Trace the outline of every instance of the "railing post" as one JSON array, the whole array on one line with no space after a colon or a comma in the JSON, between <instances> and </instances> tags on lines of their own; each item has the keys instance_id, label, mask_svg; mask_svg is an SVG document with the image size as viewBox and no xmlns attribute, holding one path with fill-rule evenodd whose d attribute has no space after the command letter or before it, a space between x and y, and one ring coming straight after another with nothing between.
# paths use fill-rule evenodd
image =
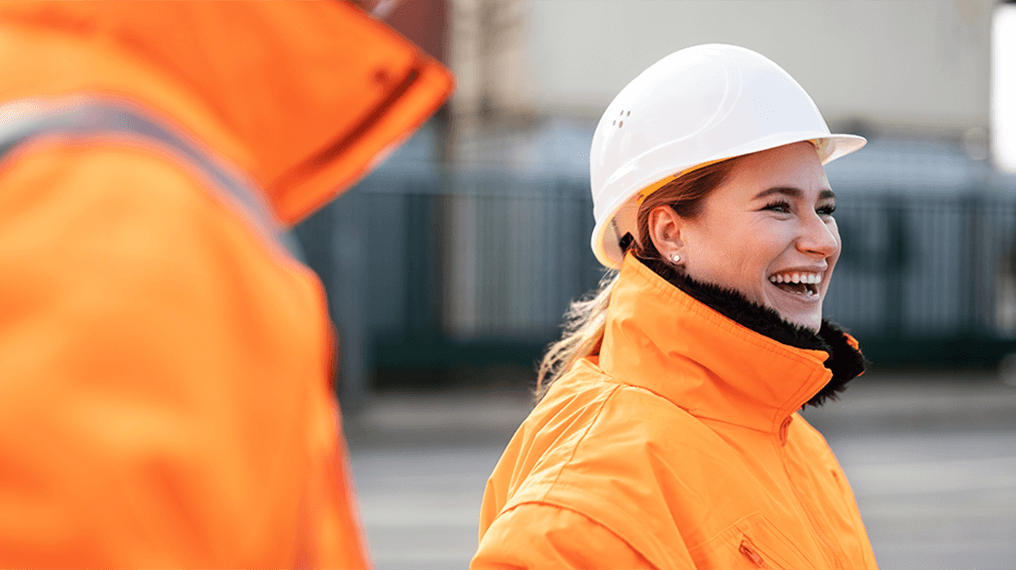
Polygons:
<instances>
[{"instance_id":1,"label":"railing post","mask_svg":"<svg viewBox=\"0 0 1016 570\"><path fill-rule=\"evenodd\" d=\"M338 335L339 353L339 396L345 412L354 412L362 406L367 395L369 378L366 323L364 309L367 302L366 285L368 274L364 223L368 196L354 189L338 199L330 206L333 229L331 244L333 270L328 289L332 302Z\"/></svg>"},{"instance_id":2,"label":"railing post","mask_svg":"<svg viewBox=\"0 0 1016 570\"><path fill-rule=\"evenodd\" d=\"M886 337L893 340L901 340L905 331L903 326L905 314L904 301L905 273L908 260L908 253L906 249L906 233L903 206L897 197L887 197L885 209L887 241L882 264L886 282L885 297L886 313L883 320Z\"/></svg>"},{"instance_id":3,"label":"railing post","mask_svg":"<svg viewBox=\"0 0 1016 570\"><path fill-rule=\"evenodd\" d=\"M979 200L977 196L966 195L962 198L961 203L962 216L965 224L964 233L965 244L963 260L967 286L965 293L966 313L967 318L962 333L968 339L978 338L980 334L980 291L984 280L982 275L980 259L981 241L979 234Z\"/></svg>"}]
</instances>

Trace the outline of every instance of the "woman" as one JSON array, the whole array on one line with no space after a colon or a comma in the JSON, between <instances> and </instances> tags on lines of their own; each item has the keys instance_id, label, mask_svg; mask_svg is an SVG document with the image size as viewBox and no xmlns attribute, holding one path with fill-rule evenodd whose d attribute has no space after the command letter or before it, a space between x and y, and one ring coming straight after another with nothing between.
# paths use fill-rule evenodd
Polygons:
<instances>
[{"instance_id":1,"label":"woman","mask_svg":"<svg viewBox=\"0 0 1016 570\"><path fill-rule=\"evenodd\" d=\"M481 512L480 543L472 568L874 568L876 564L850 488L824 439L796 412L803 406L821 404L864 370L854 339L821 318L822 304L841 246L833 214L836 202L821 165L864 145L862 137L832 134L806 92L775 63L749 50L728 45L703 45L672 53L632 81L608 107L592 139L591 170L596 225L591 246L605 266L620 269L594 298L574 304L563 340L552 345L540 369L541 401L513 438L488 483Z\"/></svg>"}]
</instances>

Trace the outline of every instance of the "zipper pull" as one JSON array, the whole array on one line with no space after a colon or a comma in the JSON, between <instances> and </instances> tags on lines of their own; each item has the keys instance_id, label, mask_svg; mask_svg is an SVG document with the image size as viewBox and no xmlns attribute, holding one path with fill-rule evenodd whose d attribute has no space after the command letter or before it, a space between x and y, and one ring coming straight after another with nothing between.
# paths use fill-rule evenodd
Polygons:
<instances>
[{"instance_id":1,"label":"zipper pull","mask_svg":"<svg viewBox=\"0 0 1016 570\"><path fill-rule=\"evenodd\" d=\"M741 542L741 548L739 549L743 555L747 556L749 561L750 559L754 565L760 568L765 568L765 561L755 550L755 549L750 542L746 539Z\"/></svg>"},{"instance_id":2,"label":"zipper pull","mask_svg":"<svg viewBox=\"0 0 1016 570\"><path fill-rule=\"evenodd\" d=\"M787 416L782 422L779 429L779 438L782 446L786 446L788 437L789 427L793 419L793 416Z\"/></svg>"}]
</instances>

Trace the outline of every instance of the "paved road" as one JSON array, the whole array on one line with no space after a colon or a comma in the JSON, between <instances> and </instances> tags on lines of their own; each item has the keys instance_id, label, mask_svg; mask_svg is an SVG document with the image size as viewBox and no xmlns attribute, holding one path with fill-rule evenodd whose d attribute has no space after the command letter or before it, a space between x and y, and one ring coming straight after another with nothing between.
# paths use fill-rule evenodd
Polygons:
<instances>
[{"instance_id":1,"label":"paved road","mask_svg":"<svg viewBox=\"0 0 1016 570\"><path fill-rule=\"evenodd\" d=\"M884 569L1016 569L1016 388L983 378L957 382L910 380L881 386L869 381L838 406L809 413L809 419L826 435L852 485L880 566Z\"/></svg>"},{"instance_id":2,"label":"paved road","mask_svg":"<svg viewBox=\"0 0 1016 570\"><path fill-rule=\"evenodd\" d=\"M826 435L851 482L882 570L905 569L1016 569L1016 388L984 376L922 375L885 377L871 374L861 378L840 400L807 414L808 419ZM346 423L363 518L376 565L380 570L465 568L475 548L478 511L485 481L511 434L529 410L525 393L510 391L386 396L370 403L361 414Z\"/></svg>"},{"instance_id":3,"label":"paved road","mask_svg":"<svg viewBox=\"0 0 1016 570\"><path fill-rule=\"evenodd\" d=\"M377 570L413 570L466 568L476 547L478 514L486 480L515 429L529 411L527 396L520 391L386 396L373 402L353 421L347 421L346 426L362 515Z\"/></svg>"}]
</instances>

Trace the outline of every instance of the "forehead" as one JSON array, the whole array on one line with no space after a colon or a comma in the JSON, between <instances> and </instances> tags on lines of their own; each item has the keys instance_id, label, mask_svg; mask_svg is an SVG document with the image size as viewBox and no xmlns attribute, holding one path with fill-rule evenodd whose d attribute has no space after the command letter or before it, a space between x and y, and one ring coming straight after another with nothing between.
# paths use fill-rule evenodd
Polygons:
<instances>
[{"instance_id":1,"label":"forehead","mask_svg":"<svg viewBox=\"0 0 1016 570\"><path fill-rule=\"evenodd\" d=\"M811 143L803 142L783 146L745 156L738 160L725 182L715 192L729 199L752 199L759 193L772 188L795 188L800 190L805 198L818 199L824 190L829 190L829 184L816 150Z\"/></svg>"}]
</instances>

